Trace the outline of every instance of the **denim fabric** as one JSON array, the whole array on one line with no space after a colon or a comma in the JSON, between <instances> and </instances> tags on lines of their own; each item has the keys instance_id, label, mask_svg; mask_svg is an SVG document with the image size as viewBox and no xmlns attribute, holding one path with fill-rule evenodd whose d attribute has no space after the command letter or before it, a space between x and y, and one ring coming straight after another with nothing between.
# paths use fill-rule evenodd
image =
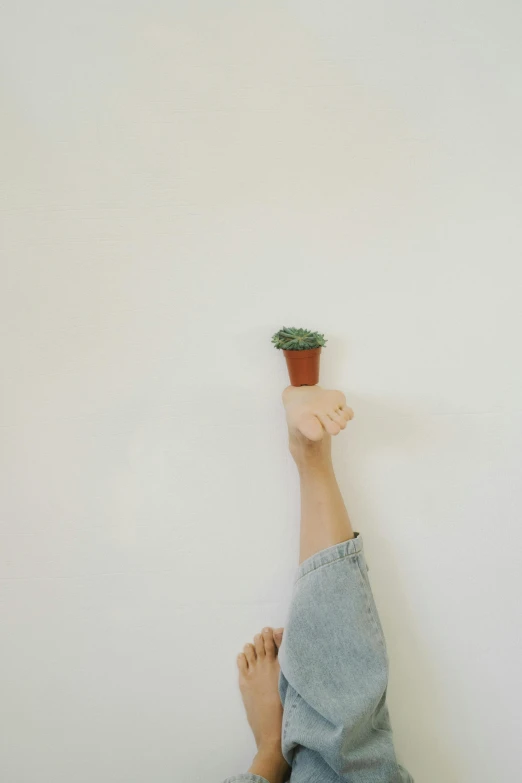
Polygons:
<instances>
[{"instance_id":1,"label":"denim fabric","mask_svg":"<svg viewBox=\"0 0 522 783\"><path fill-rule=\"evenodd\" d=\"M267 783L266 779L257 775L247 773L245 774L226 779L225 783Z\"/></svg>"},{"instance_id":2,"label":"denim fabric","mask_svg":"<svg viewBox=\"0 0 522 783\"><path fill-rule=\"evenodd\" d=\"M385 641L369 582L361 537L356 534L355 538L317 553L299 566L293 597L279 655L281 670L279 689L284 709L282 747L284 756L292 768L290 783L413 783L413 778L397 763L386 699L388 676L388 660ZM267 783L263 778L247 774L229 778L225 783Z\"/></svg>"}]
</instances>

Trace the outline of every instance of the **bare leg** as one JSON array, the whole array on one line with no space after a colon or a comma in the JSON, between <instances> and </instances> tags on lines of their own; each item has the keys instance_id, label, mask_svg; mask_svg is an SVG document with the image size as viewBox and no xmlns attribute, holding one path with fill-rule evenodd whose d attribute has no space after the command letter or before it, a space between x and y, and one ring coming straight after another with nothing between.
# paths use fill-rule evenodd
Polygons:
<instances>
[{"instance_id":1,"label":"bare leg","mask_svg":"<svg viewBox=\"0 0 522 783\"><path fill-rule=\"evenodd\" d=\"M282 639L282 629L266 628L254 637L254 643L245 645L244 652L238 656L239 682L248 720L253 732L258 751L248 772L265 778L270 783L283 783L288 777L290 770L282 754L281 742L283 710L278 690L280 668L277 656Z\"/></svg>"},{"instance_id":2,"label":"bare leg","mask_svg":"<svg viewBox=\"0 0 522 783\"><path fill-rule=\"evenodd\" d=\"M411 781L411 776L397 764L386 700L388 664L385 642L368 578L362 540L355 537L336 479L331 458L331 438L346 427L353 414L341 392L316 387L286 388L283 397L288 421L290 448L299 472L301 491L300 565L285 632L285 641L281 647L282 635L267 629L239 656L240 684L248 718L256 738L258 753L249 771L260 776L270 783L283 783L290 771L285 758L292 764L292 777L304 781L373 780L379 783ZM285 713L276 697L278 680ZM286 728L282 733L283 714Z\"/></svg>"},{"instance_id":3,"label":"bare leg","mask_svg":"<svg viewBox=\"0 0 522 783\"><path fill-rule=\"evenodd\" d=\"M344 395L340 392L314 387L288 387L283 394L289 430L289 445L299 471L301 487L301 524L300 563L318 551L355 537L336 479L331 458L331 436L339 433L353 416L353 411L347 407ZM282 754L281 743L283 710L278 690L279 669L278 652L282 639L282 629L266 628L254 638L254 644L247 644L238 658L239 682L248 720L254 733L258 751L249 772L261 776L271 783L283 783L288 777L290 770Z\"/></svg>"},{"instance_id":4,"label":"bare leg","mask_svg":"<svg viewBox=\"0 0 522 783\"><path fill-rule=\"evenodd\" d=\"M314 387L288 387L282 395L286 410L289 430L290 450L296 463L300 475L301 502L300 563L320 551L354 537L352 526L336 479L331 456L331 436L339 433L353 416L353 411L347 405L342 392L326 390L314 385Z\"/></svg>"},{"instance_id":5,"label":"bare leg","mask_svg":"<svg viewBox=\"0 0 522 783\"><path fill-rule=\"evenodd\" d=\"M284 709L283 752L297 772L295 781L373 781L377 783L397 783L412 779L397 763L386 700L388 681L388 661L384 637L370 586L361 538L355 536L336 481L331 458L331 437L346 427L353 414L341 393L313 388L288 388L283 395L288 420L291 450L298 467L301 485L301 559L285 631L285 639L279 654L282 670L280 688Z\"/></svg>"}]
</instances>

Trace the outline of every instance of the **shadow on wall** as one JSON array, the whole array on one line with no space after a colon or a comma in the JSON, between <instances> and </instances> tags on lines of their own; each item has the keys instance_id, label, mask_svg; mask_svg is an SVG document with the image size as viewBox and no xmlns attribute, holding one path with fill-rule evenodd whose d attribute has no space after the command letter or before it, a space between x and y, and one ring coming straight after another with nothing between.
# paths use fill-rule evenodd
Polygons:
<instances>
[{"instance_id":1,"label":"shadow on wall","mask_svg":"<svg viewBox=\"0 0 522 783\"><path fill-rule=\"evenodd\" d=\"M399 759L417 780L424 769L436 770L437 779L449 783L461 783L462 779L450 747L445 746L440 727L445 725L446 704L441 701L442 685L438 683L438 671L427 644L422 638L409 595L399 553L401 532L392 517L400 520L402 513L400 492L394 493L386 519L378 507L383 498L376 497L375 492L383 476L375 467L383 459L386 464L386 480L395 484L394 466L401 465L401 475L404 482L404 460L415 460L433 447L436 429L431 418L412 415L411 409L397 403L384 403L366 396L349 394L349 403L356 413L350 443L342 439L335 439L336 470L356 528L361 520L361 531L365 538L371 580L386 636L391 665L390 688L390 709Z\"/></svg>"}]
</instances>

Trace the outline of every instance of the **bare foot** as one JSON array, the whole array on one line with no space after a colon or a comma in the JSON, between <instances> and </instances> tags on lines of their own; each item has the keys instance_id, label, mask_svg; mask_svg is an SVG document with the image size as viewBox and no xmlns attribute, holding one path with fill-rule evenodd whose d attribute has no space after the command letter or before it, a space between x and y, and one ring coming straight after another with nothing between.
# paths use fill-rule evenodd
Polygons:
<instances>
[{"instance_id":1,"label":"bare foot","mask_svg":"<svg viewBox=\"0 0 522 783\"><path fill-rule=\"evenodd\" d=\"M322 440L325 436L338 434L354 416L353 410L347 406L344 394L336 390L326 390L319 386L309 386L297 387L289 386L284 391L282 396L285 407L291 441L308 441L317 442Z\"/></svg>"},{"instance_id":2,"label":"bare foot","mask_svg":"<svg viewBox=\"0 0 522 783\"><path fill-rule=\"evenodd\" d=\"M258 750L258 753L249 772L264 777L272 783L282 783L288 776L289 768L282 754L281 743L283 710L278 690L280 668L277 656L282 637L282 628L275 631L271 628L265 628L262 633L255 636L254 643L245 645L244 652L238 656L239 684L249 723L252 729Z\"/></svg>"}]
</instances>

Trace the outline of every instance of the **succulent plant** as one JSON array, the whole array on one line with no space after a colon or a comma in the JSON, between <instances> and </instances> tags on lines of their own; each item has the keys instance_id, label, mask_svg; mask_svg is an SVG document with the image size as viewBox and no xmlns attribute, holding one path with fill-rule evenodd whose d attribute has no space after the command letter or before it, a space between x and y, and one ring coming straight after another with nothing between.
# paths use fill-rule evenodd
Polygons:
<instances>
[{"instance_id":1,"label":"succulent plant","mask_svg":"<svg viewBox=\"0 0 522 783\"><path fill-rule=\"evenodd\" d=\"M324 335L317 332L312 332L306 329L298 328L288 328L284 327L272 336L272 342L277 349L292 350L308 350L325 346L326 342Z\"/></svg>"}]
</instances>

